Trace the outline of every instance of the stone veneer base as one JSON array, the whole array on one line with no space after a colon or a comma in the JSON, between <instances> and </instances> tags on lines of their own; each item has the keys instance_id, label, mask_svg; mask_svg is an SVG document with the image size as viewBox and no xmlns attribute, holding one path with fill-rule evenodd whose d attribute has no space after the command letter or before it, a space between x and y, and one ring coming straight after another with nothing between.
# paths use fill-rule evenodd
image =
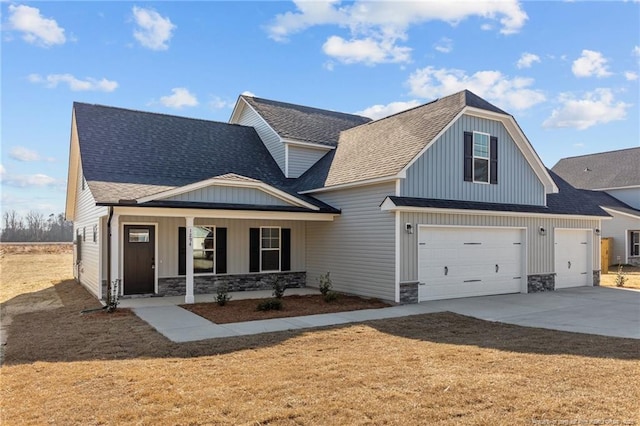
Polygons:
<instances>
[{"instance_id":1,"label":"stone veneer base","mask_svg":"<svg viewBox=\"0 0 640 426\"><path fill-rule=\"evenodd\" d=\"M404 282L400 283L400 303L405 304L418 303L418 288L419 284L416 280L415 282Z\"/></svg>"},{"instance_id":2,"label":"stone veneer base","mask_svg":"<svg viewBox=\"0 0 640 426\"><path fill-rule=\"evenodd\" d=\"M306 272L282 272L278 273L240 274L232 275L194 276L194 294L215 294L220 285L226 285L229 292L244 291L267 290L271 290L273 281L279 279L284 281L286 288L302 288L306 286ZM158 295L167 296L181 296L186 294L186 277L173 277L171 278L158 278Z\"/></svg>"},{"instance_id":3,"label":"stone veneer base","mask_svg":"<svg viewBox=\"0 0 640 426\"><path fill-rule=\"evenodd\" d=\"M547 274L529 275L527 278L527 289L528 293L532 293L550 291L555 291L555 273L551 274Z\"/></svg>"}]
</instances>

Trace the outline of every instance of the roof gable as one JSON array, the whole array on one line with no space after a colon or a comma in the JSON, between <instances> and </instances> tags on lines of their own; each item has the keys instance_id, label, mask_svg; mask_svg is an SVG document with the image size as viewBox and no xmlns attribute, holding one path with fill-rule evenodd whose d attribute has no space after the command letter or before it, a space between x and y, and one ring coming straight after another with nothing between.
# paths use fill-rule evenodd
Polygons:
<instances>
[{"instance_id":1,"label":"roof gable","mask_svg":"<svg viewBox=\"0 0 640 426\"><path fill-rule=\"evenodd\" d=\"M594 190L611 189L640 186L640 147L566 158L562 159L551 169L577 188Z\"/></svg>"},{"instance_id":2,"label":"roof gable","mask_svg":"<svg viewBox=\"0 0 640 426\"><path fill-rule=\"evenodd\" d=\"M237 115L237 111L244 102L255 110L276 133L283 139L290 139L297 141L323 145L333 147L337 144L340 132L371 121L369 118L356 115L332 111L243 95L241 95L230 121Z\"/></svg>"}]
</instances>

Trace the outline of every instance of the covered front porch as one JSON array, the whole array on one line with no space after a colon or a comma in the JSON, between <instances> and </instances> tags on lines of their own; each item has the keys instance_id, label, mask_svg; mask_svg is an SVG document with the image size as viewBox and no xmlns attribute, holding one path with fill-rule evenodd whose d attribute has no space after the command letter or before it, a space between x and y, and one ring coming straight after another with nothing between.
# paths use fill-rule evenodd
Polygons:
<instances>
[{"instance_id":1,"label":"covered front porch","mask_svg":"<svg viewBox=\"0 0 640 426\"><path fill-rule=\"evenodd\" d=\"M201 299L211 302L219 286L225 286L228 292L241 292L271 291L274 280L284 280L287 288L304 288L306 284L306 224L311 221L332 221L337 213L312 212L294 208L252 208L248 206L242 209L202 208L188 208L125 206L109 206L109 214L102 218L101 225L106 236L102 245L102 299L106 299L109 289L106 283L118 283L119 296L133 300L145 297L158 300L164 299L170 304L177 302L191 304Z\"/></svg>"}]
</instances>

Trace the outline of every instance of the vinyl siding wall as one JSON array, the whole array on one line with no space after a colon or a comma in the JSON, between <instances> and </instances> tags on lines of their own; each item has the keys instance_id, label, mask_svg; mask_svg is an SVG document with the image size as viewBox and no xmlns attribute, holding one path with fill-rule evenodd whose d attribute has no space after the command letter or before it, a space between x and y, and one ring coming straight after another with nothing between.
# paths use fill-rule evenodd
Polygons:
<instances>
[{"instance_id":1,"label":"vinyl siding wall","mask_svg":"<svg viewBox=\"0 0 640 426\"><path fill-rule=\"evenodd\" d=\"M527 274L545 274L554 272L554 228L573 228L594 229L600 227L600 220L529 217L470 215L430 213L412 213L402 212L401 217L401 224L412 223L415 230L413 234L401 233L400 251L401 267L400 281L414 281L418 279L417 274L418 224L439 225L470 226L489 227L522 227L527 228ZM599 245L594 243L593 258L594 270L599 268ZM539 235L538 230L542 226L548 231L545 236Z\"/></svg>"},{"instance_id":2,"label":"vinyl siding wall","mask_svg":"<svg viewBox=\"0 0 640 426\"><path fill-rule=\"evenodd\" d=\"M451 126L407 171L407 176L401 183L401 196L427 198L530 205L545 205L546 198L543 185L537 177L502 123L495 121L464 115ZM487 133L498 138L498 184L490 184L465 182L463 173L464 147L464 131L475 131Z\"/></svg>"},{"instance_id":3,"label":"vinyl siding wall","mask_svg":"<svg viewBox=\"0 0 640 426\"><path fill-rule=\"evenodd\" d=\"M305 271L305 222L301 221L238 220L230 219L201 219L195 218L195 226L215 226L227 228L227 268L228 274L244 274L249 273L249 229L267 226L271 226L291 229L291 271L296 272ZM142 216L120 216L119 221L121 239L123 234L123 223L157 223L156 237L158 246L158 258L156 264L158 268L158 278L178 276L178 228L185 226L185 218L173 218ZM122 264L119 271L123 271Z\"/></svg>"},{"instance_id":4,"label":"vinyl siding wall","mask_svg":"<svg viewBox=\"0 0 640 426\"><path fill-rule=\"evenodd\" d=\"M229 186L217 186L213 185L208 187L167 198L166 200L181 201L213 202L218 203L246 204L255 205L268 205L289 206L290 204L281 199L254 188L244 188Z\"/></svg>"},{"instance_id":5,"label":"vinyl siding wall","mask_svg":"<svg viewBox=\"0 0 640 426\"><path fill-rule=\"evenodd\" d=\"M623 202L636 209L640 209L640 188L628 188L630 189L625 189L609 190L605 192Z\"/></svg>"},{"instance_id":6,"label":"vinyl siding wall","mask_svg":"<svg viewBox=\"0 0 640 426\"><path fill-rule=\"evenodd\" d=\"M237 123L242 125L254 127L259 136L284 174L285 170L285 148L280 138L267 124L249 105L245 105L242 112L239 117Z\"/></svg>"},{"instance_id":7,"label":"vinyl siding wall","mask_svg":"<svg viewBox=\"0 0 640 426\"><path fill-rule=\"evenodd\" d=\"M610 211L614 219L602 221L601 236L614 238L610 250L610 260L611 264L624 263L628 261L627 257L630 252L629 231L635 230L640 232L640 218L635 218Z\"/></svg>"},{"instance_id":8,"label":"vinyl siding wall","mask_svg":"<svg viewBox=\"0 0 640 426\"><path fill-rule=\"evenodd\" d=\"M296 146L292 145L287 145L288 155L288 178L297 178L303 174L321 158L328 152L328 150Z\"/></svg>"},{"instance_id":9,"label":"vinyl siding wall","mask_svg":"<svg viewBox=\"0 0 640 426\"><path fill-rule=\"evenodd\" d=\"M74 240L79 232L81 237L84 229L86 238L81 244L81 261L74 272L76 279L92 293L97 297L101 297L100 274L101 267L100 256L100 245L102 240L102 236L100 224L100 217L107 214L107 207L97 207L88 185L85 181L85 190L82 189L82 182L84 178L80 167L78 178L77 192L74 222ZM97 233L95 243L93 239L94 225L96 225Z\"/></svg>"},{"instance_id":10,"label":"vinyl siding wall","mask_svg":"<svg viewBox=\"0 0 640 426\"><path fill-rule=\"evenodd\" d=\"M335 290L388 300L395 300L395 217L393 213L382 212L379 207L385 197L394 193L394 184L381 184L315 194L316 197L329 204L341 209L342 214L336 217L334 221L325 223L311 222L307 224L307 285L317 288L319 275L330 272Z\"/></svg>"}]
</instances>

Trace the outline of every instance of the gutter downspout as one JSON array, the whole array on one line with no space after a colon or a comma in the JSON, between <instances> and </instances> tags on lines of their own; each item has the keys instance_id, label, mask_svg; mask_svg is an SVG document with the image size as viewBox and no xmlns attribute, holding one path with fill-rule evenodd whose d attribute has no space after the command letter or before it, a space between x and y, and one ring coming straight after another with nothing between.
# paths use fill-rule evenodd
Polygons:
<instances>
[{"instance_id":1,"label":"gutter downspout","mask_svg":"<svg viewBox=\"0 0 640 426\"><path fill-rule=\"evenodd\" d=\"M109 306L111 301L111 256L111 222L114 210L113 206L109 206L109 214L107 224L107 296L106 298L107 306Z\"/></svg>"}]
</instances>

